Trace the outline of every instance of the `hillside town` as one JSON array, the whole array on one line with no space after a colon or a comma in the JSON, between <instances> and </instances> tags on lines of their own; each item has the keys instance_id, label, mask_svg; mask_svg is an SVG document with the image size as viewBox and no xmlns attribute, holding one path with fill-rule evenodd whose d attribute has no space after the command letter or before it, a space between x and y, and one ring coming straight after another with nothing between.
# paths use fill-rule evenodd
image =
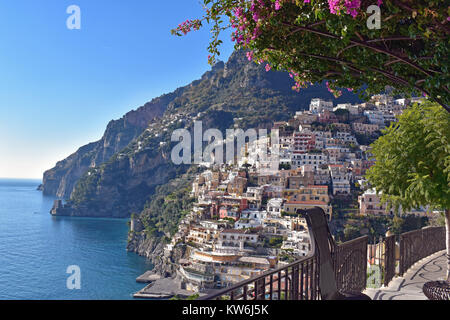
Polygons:
<instances>
[{"instance_id":1,"label":"hillside town","mask_svg":"<svg viewBox=\"0 0 450 320\"><path fill-rule=\"evenodd\" d=\"M261 146L268 147L270 152L274 146L269 137L261 137L256 141L246 144L241 156L235 164L211 165L198 174L192 185L191 195L195 200L192 210L181 221L177 231L165 249L167 256L180 242L188 246L188 258L180 259L178 274L183 279L183 288L188 291L196 292L227 287L275 267L295 261L296 257L307 256L311 248L311 241L305 220L297 213L299 209L322 208L331 222L335 217L333 203L358 203L358 215L393 215L394 211L381 202L379 194L368 185L364 177L367 170L373 165L369 145L381 134L381 130L390 124L411 103L419 102L419 99L395 99L389 95L376 95L369 102L355 105L341 104L334 106L332 102L316 99L311 100L309 110L296 112L294 117L285 122L274 122L272 130L278 129L279 140L276 146L279 153L277 170L262 170L267 164L257 156ZM426 213L419 210L411 213L418 215Z\"/></svg>"}]
</instances>

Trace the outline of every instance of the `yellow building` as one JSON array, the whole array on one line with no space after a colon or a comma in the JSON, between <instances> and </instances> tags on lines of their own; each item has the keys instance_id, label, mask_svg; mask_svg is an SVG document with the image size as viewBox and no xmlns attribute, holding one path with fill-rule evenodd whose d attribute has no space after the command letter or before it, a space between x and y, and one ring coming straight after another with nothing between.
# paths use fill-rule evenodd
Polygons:
<instances>
[{"instance_id":1,"label":"yellow building","mask_svg":"<svg viewBox=\"0 0 450 320\"><path fill-rule=\"evenodd\" d=\"M289 201L320 201L328 204L330 200L328 193L328 186L323 186L311 185L307 187L301 187L297 189L285 189L283 192L283 198Z\"/></svg>"},{"instance_id":2,"label":"yellow building","mask_svg":"<svg viewBox=\"0 0 450 320\"><path fill-rule=\"evenodd\" d=\"M305 210L311 209L315 207L319 207L323 209L325 213L329 215L331 221L332 213L332 206L322 201L288 201L284 203L283 208L284 211L291 214L296 213L298 209Z\"/></svg>"}]
</instances>

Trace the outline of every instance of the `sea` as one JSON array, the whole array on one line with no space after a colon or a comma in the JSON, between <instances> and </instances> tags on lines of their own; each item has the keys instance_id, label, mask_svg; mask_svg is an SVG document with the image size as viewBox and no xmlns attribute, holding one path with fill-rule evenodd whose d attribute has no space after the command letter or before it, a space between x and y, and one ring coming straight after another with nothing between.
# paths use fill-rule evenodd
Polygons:
<instances>
[{"instance_id":1,"label":"sea","mask_svg":"<svg viewBox=\"0 0 450 320\"><path fill-rule=\"evenodd\" d=\"M36 180L24 180L0 179L0 300L120 300L133 299L132 294L143 288L143 284L136 283L135 278L151 269L152 265L144 258L126 251L128 219L110 219L55 217L49 213L55 198L44 196L37 188L42 181Z\"/></svg>"}]
</instances>

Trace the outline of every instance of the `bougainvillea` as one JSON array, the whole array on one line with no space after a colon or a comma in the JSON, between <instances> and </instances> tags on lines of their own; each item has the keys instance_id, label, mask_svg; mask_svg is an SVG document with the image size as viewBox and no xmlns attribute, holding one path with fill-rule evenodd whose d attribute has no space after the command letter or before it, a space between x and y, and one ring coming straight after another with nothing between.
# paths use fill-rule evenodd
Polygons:
<instances>
[{"instance_id":1,"label":"bougainvillea","mask_svg":"<svg viewBox=\"0 0 450 320\"><path fill-rule=\"evenodd\" d=\"M429 96L449 111L449 31L450 31L448 2L444 0L204 0L205 15L199 19L187 20L171 32L180 36L207 25L211 27L212 37L209 48L209 63L214 64L218 55L222 31L232 28L231 40L235 43L236 49L247 50L247 58L265 66L266 70L274 69L288 71L295 82L294 89L299 90L313 83L328 80L328 89L336 95L340 94L340 87L354 90L365 96L381 92L389 85L406 94L421 94ZM381 28L369 28L368 20L373 19L374 11L366 10L372 5L380 6Z\"/></svg>"}]
</instances>

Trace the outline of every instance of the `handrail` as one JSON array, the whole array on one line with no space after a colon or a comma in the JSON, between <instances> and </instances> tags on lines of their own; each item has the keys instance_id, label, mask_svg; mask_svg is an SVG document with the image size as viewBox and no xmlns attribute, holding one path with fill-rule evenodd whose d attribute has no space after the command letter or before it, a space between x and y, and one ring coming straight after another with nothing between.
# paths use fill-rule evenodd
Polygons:
<instances>
[{"instance_id":1,"label":"handrail","mask_svg":"<svg viewBox=\"0 0 450 320\"><path fill-rule=\"evenodd\" d=\"M377 246L378 253L370 253L371 258L375 257L374 264L379 266L381 271L379 285L388 286L395 276L401 276L405 273L417 262L441 250L445 249L445 227L434 227L428 226L423 228L402 233L398 236L392 235L380 239L377 244L376 239L373 244Z\"/></svg>"},{"instance_id":2,"label":"handrail","mask_svg":"<svg viewBox=\"0 0 450 320\"><path fill-rule=\"evenodd\" d=\"M364 290L366 286L367 260L368 236L363 236L340 244L335 247L332 253L335 273L335 277L338 289L347 292L360 292Z\"/></svg>"},{"instance_id":3,"label":"handrail","mask_svg":"<svg viewBox=\"0 0 450 320\"><path fill-rule=\"evenodd\" d=\"M446 248L445 239L445 227L427 227L421 229L407 232L400 235L400 252L399 275L403 275L411 266L420 260L434 253Z\"/></svg>"},{"instance_id":4,"label":"handrail","mask_svg":"<svg viewBox=\"0 0 450 320\"><path fill-rule=\"evenodd\" d=\"M228 294L246 286L256 283L261 280L265 280L266 278L287 270L291 268L297 267L301 263L309 261L315 258L315 254L309 254L309 255L289 264L276 269L267 271L259 275L247 280L238 283L230 287L222 289L218 291L212 293L205 296L199 297L199 300L212 300L217 298Z\"/></svg>"},{"instance_id":5,"label":"handrail","mask_svg":"<svg viewBox=\"0 0 450 320\"><path fill-rule=\"evenodd\" d=\"M303 257L296 261L273 270L269 270L255 277L238 283L199 298L199 300L212 300L227 296L231 299L274 299L314 300L320 298L318 258L314 247L308 256ZM363 291L366 285L367 273L367 259L368 237L363 236L332 247L332 256L338 289L345 291ZM400 235L400 258L399 275L403 274L416 262L440 250L445 249L445 227L428 227L418 230L410 231ZM389 236L383 241L385 246L382 265L385 274L382 283L386 286L395 275L396 248L395 236ZM312 237L312 245L315 245Z\"/></svg>"},{"instance_id":6,"label":"handrail","mask_svg":"<svg viewBox=\"0 0 450 320\"><path fill-rule=\"evenodd\" d=\"M241 298L246 301L249 295L255 299L264 299L267 294L270 300L274 299L273 285L277 285L278 289L278 294L277 299L281 299L281 294L284 293L284 298L289 299L297 299L301 300L318 299L320 295L319 281L319 273L315 251L311 251L312 253L294 262L276 269L267 271L262 274L250 279L237 283L230 287L222 289L199 298L199 300L212 300L229 295L232 299ZM367 250L368 236L363 236L338 245L334 249L332 253L333 263L335 266L337 284L339 289L346 289L352 291L361 291L365 288L367 268ZM244 292L237 295L234 293L241 290ZM283 283L285 287L284 290L280 290ZM247 288L253 284L253 289ZM266 292L268 286L270 290Z\"/></svg>"},{"instance_id":7,"label":"handrail","mask_svg":"<svg viewBox=\"0 0 450 320\"><path fill-rule=\"evenodd\" d=\"M360 242L364 239L368 238L368 236L362 236L357 238L338 244L338 246L344 246L344 245L346 246L350 245L354 243Z\"/></svg>"}]
</instances>

